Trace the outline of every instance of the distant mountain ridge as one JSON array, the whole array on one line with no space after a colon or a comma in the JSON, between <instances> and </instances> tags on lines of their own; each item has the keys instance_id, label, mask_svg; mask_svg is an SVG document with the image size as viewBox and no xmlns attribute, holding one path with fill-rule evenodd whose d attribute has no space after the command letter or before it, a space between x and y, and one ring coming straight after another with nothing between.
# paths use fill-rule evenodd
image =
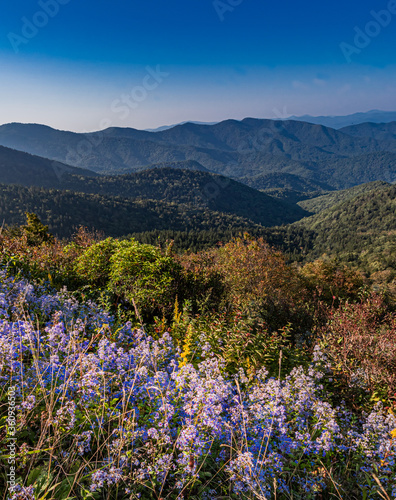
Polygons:
<instances>
[{"instance_id":1,"label":"distant mountain ridge","mask_svg":"<svg viewBox=\"0 0 396 500\"><path fill-rule=\"evenodd\" d=\"M310 191L344 189L363 183L377 180L396 182L396 139L388 132L382 135L362 136L356 130L349 133L320 125L290 120L278 121L247 118L241 121L227 120L211 126L188 123L158 132L139 131L134 129L113 127L100 132L81 134L60 131L38 125L9 124L0 127L0 144L82 168L89 169L101 174L120 174L147 169L149 165L161 163L196 162L206 170L241 181L254 188L265 189L283 188L287 182L292 181L288 188L295 189L294 185ZM285 175L295 176L286 180Z\"/></svg>"},{"instance_id":2,"label":"distant mountain ridge","mask_svg":"<svg viewBox=\"0 0 396 500\"><path fill-rule=\"evenodd\" d=\"M345 115L336 115L314 116L306 114L298 116L292 115L284 119L287 120L304 121L309 123L318 124L337 129L366 122L381 123L387 123L392 121L396 121L396 111L389 111L371 110L367 112L362 112ZM189 121L180 122L176 124L163 126L152 129L144 129L149 132L157 132L166 130L189 123L204 125L213 125L220 122L202 122L189 120Z\"/></svg>"},{"instance_id":3,"label":"distant mountain ridge","mask_svg":"<svg viewBox=\"0 0 396 500\"><path fill-rule=\"evenodd\" d=\"M319 124L336 129L340 129L344 127L361 124L366 122L377 123L386 123L396 121L396 111L388 111L372 110L367 112L363 112L342 116L312 116L308 115L298 116L292 116L287 119L294 120L303 121L315 124Z\"/></svg>"},{"instance_id":4,"label":"distant mountain ridge","mask_svg":"<svg viewBox=\"0 0 396 500\"><path fill-rule=\"evenodd\" d=\"M217 122L208 122L192 121L188 120L190 121L186 121L171 125L167 125L158 127L154 129L145 129L145 131L150 132L159 132L173 128L176 126L181 125L185 125L183 124L190 123L204 125L213 125L219 123Z\"/></svg>"},{"instance_id":5,"label":"distant mountain ridge","mask_svg":"<svg viewBox=\"0 0 396 500\"><path fill-rule=\"evenodd\" d=\"M369 122L350 126L342 128L341 131L349 135L356 137L365 137L381 141L384 143L393 143L396 139L396 120L388 123L375 123Z\"/></svg>"}]
</instances>

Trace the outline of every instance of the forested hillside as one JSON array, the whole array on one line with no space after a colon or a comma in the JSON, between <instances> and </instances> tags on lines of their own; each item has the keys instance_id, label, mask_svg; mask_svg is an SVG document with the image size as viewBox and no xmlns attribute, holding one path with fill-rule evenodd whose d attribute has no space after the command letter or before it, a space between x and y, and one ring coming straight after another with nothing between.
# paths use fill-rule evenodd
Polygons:
<instances>
[{"instance_id":1,"label":"forested hillside","mask_svg":"<svg viewBox=\"0 0 396 500\"><path fill-rule=\"evenodd\" d=\"M318 213L287 226L268 228L251 228L246 231L253 237L263 237L265 241L283 251L289 260L299 262L309 262L325 254L336 257L342 261L359 267L369 274L386 271L388 280L396 275L396 186L391 186L385 183L379 182L356 187L351 189L322 196L301 202L307 208ZM172 231L151 231L133 234L140 242L163 245L168 241L174 240L175 249L185 251L189 249L196 250L206 249L229 241L242 232L209 230L184 232Z\"/></svg>"},{"instance_id":2,"label":"forested hillside","mask_svg":"<svg viewBox=\"0 0 396 500\"><path fill-rule=\"evenodd\" d=\"M135 232L150 231L157 229L184 231L188 230L247 228L256 226L253 222L245 218L191 206L150 200L133 201L125 198L96 195L89 195L57 190L48 190L41 188L27 188L11 185L0 185L0 220L8 225L21 224L25 221L25 212L33 212L38 214L45 224L49 225L50 231L60 237L70 237L80 225L100 231L107 235L121 237Z\"/></svg>"},{"instance_id":3,"label":"forested hillside","mask_svg":"<svg viewBox=\"0 0 396 500\"><path fill-rule=\"evenodd\" d=\"M36 186L52 188L62 188L62 187L69 175L78 175L88 177L95 177L99 175L92 171L73 167L59 162L36 156L8 148L0 146L0 183L5 184L17 184L27 186Z\"/></svg>"},{"instance_id":4,"label":"forested hillside","mask_svg":"<svg viewBox=\"0 0 396 500\"><path fill-rule=\"evenodd\" d=\"M195 207L222 212L250 219L256 223L266 226L271 226L291 223L309 214L296 205L283 202L228 178L205 172L164 167L151 169L137 173L111 177L107 176L92 178L69 176L64 183L63 188L81 192L104 195L119 196L126 198L155 200L178 204L187 204Z\"/></svg>"},{"instance_id":5,"label":"forested hillside","mask_svg":"<svg viewBox=\"0 0 396 500\"><path fill-rule=\"evenodd\" d=\"M396 139L396 120L388 123L377 123L367 122L356 125L351 125L347 127L342 128L341 131L349 135L356 137L365 137L377 140L382 141L389 144L393 144Z\"/></svg>"},{"instance_id":6,"label":"forested hillside","mask_svg":"<svg viewBox=\"0 0 396 500\"><path fill-rule=\"evenodd\" d=\"M362 184L355 187L344 190L336 191L301 201L297 204L309 212L318 213L324 210L332 207L337 204L348 200L366 192L374 191L378 191L382 189L389 189L390 184L380 181L370 183Z\"/></svg>"},{"instance_id":7,"label":"forested hillside","mask_svg":"<svg viewBox=\"0 0 396 500\"><path fill-rule=\"evenodd\" d=\"M188 205L194 208L222 212L249 219L259 224L271 226L293 222L309 214L297 205L283 202L228 178L195 169L200 167L194 162L187 162L188 170L178 168L186 165L175 163L157 168L153 168L137 173L118 176L98 176L94 177L78 175L79 169L70 169L54 162L15 151L5 150L11 152L9 160L0 165L0 176L6 183L33 186L49 187L76 192L106 196L117 196L134 200L151 200L181 205ZM20 163L11 161L16 156ZM79 223L85 223L80 218Z\"/></svg>"},{"instance_id":8,"label":"forested hillside","mask_svg":"<svg viewBox=\"0 0 396 500\"><path fill-rule=\"evenodd\" d=\"M296 223L297 225L313 231L317 234L311 255L317 257L324 253L336 256L345 261L352 262L371 272L382 271L387 269L395 272L396 266L396 186L385 186L381 185L379 189L369 190L358 195L336 204Z\"/></svg>"}]
</instances>

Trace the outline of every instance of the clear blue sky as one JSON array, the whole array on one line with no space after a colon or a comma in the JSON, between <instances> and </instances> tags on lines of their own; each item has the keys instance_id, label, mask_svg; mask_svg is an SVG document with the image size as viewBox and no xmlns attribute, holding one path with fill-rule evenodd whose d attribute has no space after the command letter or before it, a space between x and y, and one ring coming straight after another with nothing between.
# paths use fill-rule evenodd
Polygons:
<instances>
[{"instance_id":1,"label":"clear blue sky","mask_svg":"<svg viewBox=\"0 0 396 500\"><path fill-rule=\"evenodd\" d=\"M228 118L242 119L247 116L275 118L279 116L309 114L345 114L372 109L396 110L395 78L396 74L396 0L301 1L233 0L46 0L37 1L19 0L11 3L3 1L0 25L0 122L37 122L68 130L96 130L108 125L148 128L187 120L216 121ZM370 34L355 40L355 27ZM374 19L372 11L385 10L380 21Z\"/></svg>"}]
</instances>

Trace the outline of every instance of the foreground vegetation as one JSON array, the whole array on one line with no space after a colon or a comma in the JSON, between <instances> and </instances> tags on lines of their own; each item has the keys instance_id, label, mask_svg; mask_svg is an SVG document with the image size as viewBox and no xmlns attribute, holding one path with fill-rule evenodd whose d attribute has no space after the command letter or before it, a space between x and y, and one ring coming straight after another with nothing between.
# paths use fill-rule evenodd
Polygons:
<instances>
[{"instance_id":1,"label":"foreground vegetation","mask_svg":"<svg viewBox=\"0 0 396 500\"><path fill-rule=\"evenodd\" d=\"M223 245L194 253L175 254L171 243L162 248L132 240L104 239L81 229L70 243L53 238L33 213L24 228L3 230L1 235L0 316L1 437L0 488L4 499L210 499L241 498L319 499L396 498L396 376L396 325L395 302L391 287L375 289L362 273L330 257L303 265L289 264L282 253L261 240L246 235ZM9 446L14 424L9 419L10 394L16 395L15 451ZM14 470L16 488L6 488Z\"/></svg>"}]
</instances>

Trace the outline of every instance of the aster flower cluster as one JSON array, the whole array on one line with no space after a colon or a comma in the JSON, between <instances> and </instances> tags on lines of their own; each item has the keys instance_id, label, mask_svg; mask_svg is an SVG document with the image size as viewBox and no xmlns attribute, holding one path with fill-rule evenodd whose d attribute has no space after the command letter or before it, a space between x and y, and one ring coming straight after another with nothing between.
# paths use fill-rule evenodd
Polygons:
<instances>
[{"instance_id":1,"label":"aster flower cluster","mask_svg":"<svg viewBox=\"0 0 396 500\"><path fill-rule=\"evenodd\" d=\"M80 305L64 292L56 294L6 277L3 273L0 280L0 374L4 399L10 385L15 387L18 406L17 437L19 449L23 444L33 449L31 468L46 461L46 450L55 448L53 466L58 470L74 470L75 477L69 497L117 489L117 498L220 498L227 494L238 494L245 498L317 498L318 493L338 491L344 499L358 491L367 498L380 498L385 490L390 498L396 498L395 462L396 442L396 418L379 406L361 419L343 408L330 406L321 382L327 370L326 356L316 349L312 366L307 370L297 366L284 380L269 377L264 367L252 380L241 369L235 377L227 374L222 360L214 357L208 349L203 350L201 363L181 363L180 354L168 333L155 339L127 324L115 330L112 319L93 304ZM43 498L42 481L21 476L18 488L8 493L10 499L27 498L34 492ZM24 430L27 425L38 430L27 445ZM51 476L54 484L47 484L56 498L56 484L62 484L62 477ZM41 311L40 322L32 321L37 308Z\"/></svg>"}]
</instances>

